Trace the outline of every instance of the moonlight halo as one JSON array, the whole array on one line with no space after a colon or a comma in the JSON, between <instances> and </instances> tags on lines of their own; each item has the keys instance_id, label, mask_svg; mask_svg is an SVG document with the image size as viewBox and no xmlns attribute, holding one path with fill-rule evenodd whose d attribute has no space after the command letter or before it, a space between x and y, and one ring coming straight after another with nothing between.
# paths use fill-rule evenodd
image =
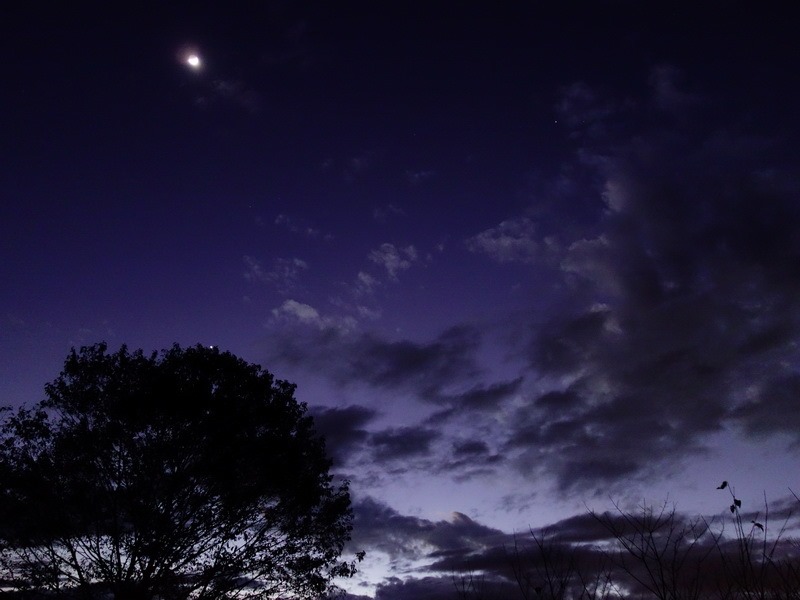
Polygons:
<instances>
[{"instance_id":1,"label":"moonlight halo","mask_svg":"<svg viewBox=\"0 0 800 600\"><path fill-rule=\"evenodd\" d=\"M196 45L188 44L183 46L176 52L176 57L179 63L189 68L189 69L197 71L203 68L203 61Z\"/></svg>"}]
</instances>

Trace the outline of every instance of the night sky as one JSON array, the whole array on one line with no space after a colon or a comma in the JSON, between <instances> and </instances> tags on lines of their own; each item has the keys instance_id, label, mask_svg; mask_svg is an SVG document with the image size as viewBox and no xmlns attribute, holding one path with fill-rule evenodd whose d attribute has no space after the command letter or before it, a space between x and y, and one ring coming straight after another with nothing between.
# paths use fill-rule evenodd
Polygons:
<instances>
[{"instance_id":1,"label":"night sky","mask_svg":"<svg viewBox=\"0 0 800 600\"><path fill-rule=\"evenodd\" d=\"M778 506L800 485L800 222L798 22L770 3L534 2L275 2L217 3L5 3L0 12L0 404L18 405L42 400L43 384L56 376L70 347L100 342L150 350L197 343L219 346L294 383L326 437L336 473L351 480L356 522L352 550L367 550L362 576L348 584L352 594L387 599L452 597L451 575L469 561L488 570L512 534L548 526L580 540L597 540L585 510L671 499L687 514L721 515L730 500L714 488L729 479L746 505L756 507L765 495Z\"/></svg>"}]
</instances>

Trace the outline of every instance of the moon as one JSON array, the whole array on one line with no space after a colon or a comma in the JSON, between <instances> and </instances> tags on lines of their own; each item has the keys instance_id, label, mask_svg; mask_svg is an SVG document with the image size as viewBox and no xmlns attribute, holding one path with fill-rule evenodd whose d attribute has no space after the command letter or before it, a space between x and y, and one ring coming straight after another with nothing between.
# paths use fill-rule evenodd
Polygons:
<instances>
[{"instance_id":1,"label":"moon","mask_svg":"<svg viewBox=\"0 0 800 600\"><path fill-rule=\"evenodd\" d=\"M187 65L194 69L199 69L201 65L201 60L197 54L191 54L186 57L186 61Z\"/></svg>"}]
</instances>

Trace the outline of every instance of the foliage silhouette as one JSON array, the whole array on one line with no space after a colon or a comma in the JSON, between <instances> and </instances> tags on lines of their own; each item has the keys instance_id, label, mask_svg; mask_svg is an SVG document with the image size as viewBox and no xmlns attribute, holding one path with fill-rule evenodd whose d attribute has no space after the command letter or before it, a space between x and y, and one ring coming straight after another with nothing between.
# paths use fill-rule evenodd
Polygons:
<instances>
[{"instance_id":1,"label":"foliage silhouette","mask_svg":"<svg viewBox=\"0 0 800 600\"><path fill-rule=\"evenodd\" d=\"M0 436L0 563L3 587L29 595L64 595L85 599L113 597L118 600L270 598L288 594L294 597L318 597L331 587L332 577L354 575L355 563L339 562L344 543L349 539L352 517L347 484L333 485L323 441L315 432L305 406L294 399L294 385L276 380L263 369L214 348L177 346L148 356L141 351L108 353L105 343L70 352L61 375L45 387L46 400L7 415Z\"/></svg>"}]
</instances>

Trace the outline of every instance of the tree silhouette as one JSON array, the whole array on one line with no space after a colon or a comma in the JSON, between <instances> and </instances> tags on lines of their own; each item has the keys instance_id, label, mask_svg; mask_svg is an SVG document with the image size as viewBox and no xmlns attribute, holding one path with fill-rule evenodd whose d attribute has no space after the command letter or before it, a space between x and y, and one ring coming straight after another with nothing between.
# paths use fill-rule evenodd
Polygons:
<instances>
[{"instance_id":1,"label":"tree silhouette","mask_svg":"<svg viewBox=\"0 0 800 600\"><path fill-rule=\"evenodd\" d=\"M344 543L349 539L352 517L347 484L333 485L323 440L316 435L305 405L295 401L293 384L276 380L263 369L214 348L177 346L148 356L141 351L108 353L105 343L70 352L61 375L45 387L46 399L35 406L8 413L0 437L0 577L4 588L35 594L128 600L225 598L317 597L329 588L332 577L354 575L354 563L339 562Z\"/></svg>"}]
</instances>

